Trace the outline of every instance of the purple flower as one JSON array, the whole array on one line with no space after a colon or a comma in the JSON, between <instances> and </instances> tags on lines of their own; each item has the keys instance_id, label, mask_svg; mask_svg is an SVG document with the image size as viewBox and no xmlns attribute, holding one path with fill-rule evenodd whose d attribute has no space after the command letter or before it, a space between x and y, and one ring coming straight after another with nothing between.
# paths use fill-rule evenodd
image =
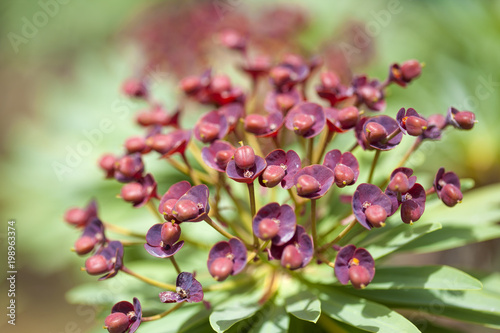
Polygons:
<instances>
[{"instance_id":1,"label":"purple flower","mask_svg":"<svg viewBox=\"0 0 500 333\"><path fill-rule=\"evenodd\" d=\"M404 62L400 65L395 63L390 66L389 73L389 81L397 84L402 87L406 87L406 85L416 78L421 74L422 66L417 60L408 60Z\"/></svg>"},{"instance_id":2,"label":"purple flower","mask_svg":"<svg viewBox=\"0 0 500 333\"><path fill-rule=\"evenodd\" d=\"M324 99L329 101L331 106L335 106L339 102L343 101L352 96L352 91L346 87L341 84L340 80L336 74L332 72L322 72L320 78L321 80L321 84L315 87L318 96Z\"/></svg>"},{"instance_id":3,"label":"purple flower","mask_svg":"<svg viewBox=\"0 0 500 333\"><path fill-rule=\"evenodd\" d=\"M228 241L221 241L215 244L210 250L207 264L210 274L218 281L223 281L230 275L236 275L242 271L246 265L247 255L245 246L242 241L236 238L233 238Z\"/></svg>"},{"instance_id":4,"label":"purple flower","mask_svg":"<svg viewBox=\"0 0 500 333\"><path fill-rule=\"evenodd\" d=\"M447 114L446 119L447 124L451 125L456 128L464 130L471 130L476 122L474 113L469 111L459 111L453 107L449 107Z\"/></svg>"},{"instance_id":5,"label":"purple flower","mask_svg":"<svg viewBox=\"0 0 500 333\"><path fill-rule=\"evenodd\" d=\"M118 302L112 307L111 314L106 317L105 322L105 328L111 333L125 333L128 329L130 333L134 333L140 325L142 317L142 308L140 303L138 299L134 297L133 300L133 306L130 302L124 301Z\"/></svg>"},{"instance_id":6,"label":"purple flower","mask_svg":"<svg viewBox=\"0 0 500 333\"><path fill-rule=\"evenodd\" d=\"M395 213L399 206L401 205L401 217L403 222L410 224L417 221L423 214L425 207L426 194L424 189L420 184L416 183L416 177L412 175L414 170L402 167L396 169L392 172L389 184L385 192L392 202L391 215Z\"/></svg>"},{"instance_id":7,"label":"purple flower","mask_svg":"<svg viewBox=\"0 0 500 333\"><path fill-rule=\"evenodd\" d=\"M399 127L404 134L408 134L412 136L417 136L421 135L427 128L428 123L426 119L418 114L413 108L408 108L408 110L401 108L398 112L396 118Z\"/></svg>"},{"instance_id":8,"label":"purple flower","mask_svg":"<svg viewBox=\"0 0 500 333\"><path fill-rule=\"evenodd\" d=\"M234 155L234 159L228 162L226 169L226 173L228 177L238 182L250 184L263 172L267 165L265 159L259 156L255 155L253 149L249 146L243 146L236 149Z\"/></svg>"},{"instance_id":9,"label":"purple flower","mask_svg":"<svg viewBox=\"0 0 500 333\"><path fill-rule=\"evenodd\" d=\"M281 112L273 112L267 115L251 114L246 117L244 123L244 127L246 131L253 134L257 137L273 137L277 136L278 132L283 125L284 121L283 116Z\"/></svg>"},{"instance_id":10,"label":"purple flower","mask_svg":"<svg viewBox=\"0 0 500 333\"><path fill-rule=\"evenodd\" d=\"M302 101L301 94L294 88L287 92L272 91L267 94L264 103L264 107L269 113L275 112L279 112L285 115L291 108L297 104Z\"/></svg>"},{"instance_id":11,"label":"purple flower","mask_svg":"<svg viewBox=\"0 0 500 333\"><path fill-rule=\"evenodd\" d=\"M78 255L83 255L91 252L96 246L100 246L104 245L107 241L104 231L104 226L102 222L96 217L85 227L82 235L78 239L75 243L74 247L75 251Z\"/></svg>"},{"instance_id":12,"label":"purple flower","mask_svg":"<svg viewBox=\"0 0 500 333\"><path fill-rule=\"evenodd\" d=\"M357 180L359 175L359 164L356 158L352 153L348 152L342 153L338 150L335 149L328 152L325 156L323 164L325 166L332 170L334 174L334 180L337 186L341 188L350 185L354 184Z\"/></svg>"},{"instance_id":13,"label":"purple flower","mask_svg":"<svg viewBox=\"0 0 500 333\"><path fill-rule=\"evenodd\" d=\"M228 163L232 158L234 154L235 148L229 143L225 141L216 140L208 147L203 147L201 153L204 162L210 167L220 172L225 172Z\"/></svg>"},{"instance_id":14,"label":"purple flower","mask_svg":"<svg viewBox=\"0 0 500 333\"><path fill-rule=\"evenodd\" d=\"M438 196L447 206L452 207L461 202L463 198L463 195L460 189L461 187L459 177L453 172L445 172L445 168L440 168L436 174L433 186Z\"/></svg>"},{"instance_id":15,"label":"purple flower","mask_svg":"<svg viewBox=\"0 0 500 333\"><path fill-rule=\"evenodd\" d=\"M225 117L227 121L228 125L228 132L233 132L236 127L239 121L243 115L244 113L244 108L242 104L237 102L233 103L225 104L218 109L218 111L220 115Z\"/></svg>"},{"instance_id":16,"label":"purple flower","mask_svg":"<svg viewBox=\"0 0 500 333\"><path fill-rule=\"evenodd\" d=\"M311 260L313 256L313 251L314 249L312 239L305 231L304 227L297 225L293 237L286 243L279 245L272 243L270 250L270 258L273 259L281 260L281 265L289 269L293 270L305 267Z\"/></svg>"},{"instance_id":17,"label":"purple flower","mask_svg":"<svg viewBox=\"0 0 500 333\"><path fill-rule=\"evenodd\" d=\"M284 62L270 69L269 74L271 82L276 88L279 92L287 92L291 90L294 86L306 80L310 73L309 67L305 61L301 57L294 55L287 55L284 60Z\"/></svg>"},{"instance_id":18,"label":"purple flower","mask_svg":"<svg viewBox=\"0 0 500 333\"><path fill-rule=\"evenodd\" d=\"M177 128L179 127L179 118L181 111L178 107L172 115L170 115L164 110L162 106L158 105L154 105L151 110L145 110L138 113L136 120L138 124L144 127L153 126L157 126L162 127L171 126Z\"/></svg>"},{"instance_id":19,"label":"purple flower","mask_svg":"<svg viewBox=\"0 0 500 333\"><path fill-rule=\"evenodd\" d=\"M271 63L269 57L265 56L258 56L249 60L244 64L240 66L240 69L246 73L251 77L254 82L260 77L266 75L271 67Z\"/></svg>"},{"instance_id":20,"label":"purple flower","mask_svg":"<svg viewBox=\"0 0 500 333\"><path fill-rule=\"evenodd\" d=\"M364 103L371 111L380 111L386 108L386 104L383 92L379 81L375 79L370 81L365 75L354 78L352 85L359 104Z\"/></svg>"},{"instance_id":21,"label":"purple flower","mask_svg":"<svg viewBox=\"0 0 500 333\"><path fill-rule=\"evenodd\" d=\"M329 131L333 131L341 133L346 131L355 127L359 120L359 111L355 106L350 106L342 109L337 109L332 107L324 109L326 118L326 123L328 127Z\"/></svg>"},{"instance_id":22,"label":"purple flower","mask_svg":"<svg viewBox=\"0 0 500 333\"><path fill-rule=\"evenodd\" d=\"M159 258L167 258L177 253L181 249L184 244L184 240L178 242L181 232L180 226L176 223L166 222L167 223L153 225L148 231L146 235L146 243L144 247L149 254Z\"/></svg>"},{"instance_id":23,"label":"purple flower","mask_svg":"<svg viewBox=\"0 0 500 333\"><path fill-rule=\"evenodd\" d=\"M178 275L176 282L176 291L174 292L170 291L162 292L159 295L160 301L164 303L178 303L183 302L194 303L201 302L204 296L201 284L195 279L193 274L187 272L183 272Z\"/></svg>"},{"instance_id":24,"label":"purple flower","mask_svg":"<svg viewBox=\"0 0 500 333\"><path fill-rule=\"evenodd\" d=\"M288 129L305 138L311 138L318 135L323 129L326 122L324 109L320 105L308 102L300 102L293 107L288 113L285 119L285 125Z\"/></svg>"},{"instance_id":25,"label":"purple flower","mask_svg":"<svg viewBox=\"0 0 500 333\"><path fill-rule=\"evenodd\" d=\"M322 197L330 188L334 180L334 172L329 168L322 165L312 165L304 168L295 174L294 181L299 196L313 200Z\"/></svg>"},{"instance_id":26,"label":"purple flower","mask_svg":"<svg viewBox=\"0 0 500 333\"><path fill-rule=\"evenodd\" d=\"M173 207L172 214L175 220L179 222L198 222L204 220L210 210L209 201L209 190L207 186L203 184L192 187L183 195L179 198Z\"/></svg>"},{"instance_id":27,"label":"purple flower","mask_svg":"<svg viewBox=\"0 0 500 333\"><path fill-rule=\"evenodd\" d=\"M262 207L255 215L252 225L254 234L259 238L265 240L271 239L273 244L278 245L282 245L290 240L294 235L296 227L296 218L294 210L291 206L285 204L280 206L279 204L274 202L275 203L270 203Z\"/></svg>"},{"instance_id":28,"label":"purple flower","mask_svg":"<svg viewBox=\"0 0 500 333\"><path fill-rule=\"evenodd\" d=\"M210 143L216 140L224 138L228 132L229 126L226 117L221 113L216 110L209 112L205 114L199 119L194 128L194 134L197 139L204 143Z\"/></svg>"},{"instance_id":29,"label":"purple flower","mask_svg":"<svg viewBox=\"0 0 500 333\"><path fill-rule=\"evenodd\" d=\"M132 203L133 207L137 208L141 207L149 202L153 198L159 198L157 191L157 184L152 175L148 173L145 177L140 179L136 182L131 182L126 184L122 187L120 196L126 201Z\"/></svg>"},{"instance_id":30,"label":"purple flower","mask_svg":"<svg viewBox=\"0 0 500 333\"><path fill-rule=\"evenodd\" d=\"M353 213L360 224L370 231L372 227L384 227L386 218L392 214L392 204L391 199L376 186L372 184L363 183L359 185L353 195L352 204Z\"/></svg>"},{"instance_id":31,"label":"purple flower","mask_svg":"<svg viewBox=\"0 0 500 333\"><path fill-rule=\"evenodd\" d=\"M178 129L168 134L156 134L149 137L146 141L147 145L162 155L162 157L168 157L176 153L184 154L191 137L191 130L182 130Z\"/></svg>"},{"instance_id":32,"label":"purple flower","mask_svg":"<svg viewBox=\"0 0 500 333\"><path fill-rule=\"evenodd\" d=\"M115 165L114 178L120 182L127 183L132 181L141 179L144 169L144 165L140 153L134 153L136 154L126 155L116 161Z\"/></svg>"},{"instance_id":33,"label":"purple flower","mask_svg":"<svg viewBox=\"0 0 500 333\"><path fill-rule=\"evenodd\" d=\"M440 140L442 131L447 125L446 119L443 115L439 114L434 114L436 115L432 115L427 118L427 129L422 132L421 138L423 139Z\"/></svg>"},{"instance_id":34,"label":"purple flower","mask_svg":"<svg viewBox=\"0 0 500 333\"><path fill-rule=\"evenodd\" d=\"M266 168L259 178L260 185L267 187L273 187L280 183L283 189L290 189L294 184L294 177L301 167L301 159L295 151L291 150L285 153L285 151L277 148L268 154L265 159L267 164Z\"/></svg>"},{"instance_id":35,"label":"purple flower","mask_svg":"<svg viewBox=\"0 0 500 333\"><path fill-rule=\"evenodd\" d=\"M100 280L104 280L115 276L118 272L123 266L123 246L121 242L117 241L110 241L107 246L101 248L92 256L87 259L85 263L85 268L89 275L94 275L107 274L98 279Z\"/></svg>"},{"instance_id":36,"label":"purple flower","mask_svg":"<svg viewBox=\"0 0 500 333\"><path fill-rule=\"evenodd\" d=\"M76 207L68 209L65 213L64 220L68 223L78 228L82 228L86 226L96 218L97 218L97 204L95 200L91 200L85 208Z\"/></svg>"},{"instance_id":37,"label":"purple flower","mask_svg":"<svg viewBox=\"0 0 500 333\"><path fill-rule=\"evenodd\" d=\"M365 288L373 279L375 271L374 259L366 249L362 248L356 248L353 244L343 247L338 253L335 262L334 272L339 282L345 285L350 281L354 288L359 289Z\"/></svg>"},{"instance_id":38,"label":"purple flower","mask_svg":"<svg viewBox=\"0 0 500 333\"><path fill-rule=\"evenodd\" d=\"M385 115L375 116L376 117L366 118L367 117L361 119L356 126L356 135L358 142L363 149L368 149L389 150L394 148L401 142L403 134L402 134L397 121L390 117Z\"/></svg>"},{"instance_id":39,"label":"purple flower","mask_svg":"<svg viewBox=\"0 0 500 333\"><path fill-rule=\"evenodd\" d=\"M182 181L172 185L162 197L160 201L158 209L159 213L163 215L166 221L176 221L172 211L179 198L180 198L193 186L187 181Z\"/></svg>"}]
</instances>

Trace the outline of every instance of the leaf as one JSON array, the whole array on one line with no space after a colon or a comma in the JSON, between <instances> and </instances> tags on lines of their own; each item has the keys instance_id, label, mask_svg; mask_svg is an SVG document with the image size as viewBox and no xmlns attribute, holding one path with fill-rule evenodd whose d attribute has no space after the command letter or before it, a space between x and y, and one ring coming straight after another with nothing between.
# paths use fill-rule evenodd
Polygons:
<instances>
[{"instance_id":1,"label":"leaf","mask_svg":"<svg viewBox=\"0 0 500 333\"><path fill-rule=\"evenodd\" d=\"M321 303L317 296L308 291L303 291L291 297L290 297L285 300L286 306L286 312L287 312L302 320L308 321L316 323L319 318L321 314Z\"/></svg>"},{"instance_id":2,"label":"leaf","mask_svg":"<svg viewBox=\"0 0 500 333\"><path fill-rule=\"evenodd\" d=\"M288 332L290 322L290 318L282 306L277 305L276 304L268 302L264 308L251 318L247 320L255 325L249 332L254 333L284 333ZM239 332L246 331L241 329L237 331Z\"/></svg>"},{"instance_id":3,"label":"leaf","mask_svg":"<svg viewBox=\"0 0 500 333\"><path fill-rule=\"evenodd\" d=\"M222 309L214 310L210 317L210 323L213 329L217 332L224 332L236 323L240 321L250 317L256 313L261 306L255 303L247 304L241 304L233 303L232 305Z\"/></svg>"},{"instance_id":4,"label":"leaf","mask_svg":"<svg viewBox=\"0 0 500 333\"><path fill-rule=\"evenodd\" d=\"M377 268L375 276L373 280L368 286L366 290L377 289L430 289L453 290L480 290L482 286L481 282L475 278L455 268L447 266L423 266L419 267L383 267Z\"/></svg>"},{"instance_id":5,"label":"leaf","mask_svg":"<svg viewBox=\"0 0 500 333\"><path fill-rule=\"evenodd\" d=\"M390 333L395 332L420 332L411 322L401 315L385 306L371 301L341 292L333 288L329 288L320 295L322 311L333 319L344 322L357 328L372 332L377 332L381 333L386 332Z\"/></svg>"},{"instance_id":6,"label":"leaf","mask_svg":"<svg viewBox=\"0 0 500 333\"><path fill-rule=\"evenodd\" d=\"M482 290L450 291L452 290L398 290L394 289L384 290L369 290L367 289L360 291L352 289L345 289L351 294L385 304L386 306L401 308L410 308L430 313L432 315L444 316L459 320L496 328L500 328L500 295Z\"/></svg>"},{"instance_id":7,"label":"leaf","mask_svg":"<svg viewBox=\"0 0 500 333\"><path fill-rule=\"evenodd\" d=\"M441 229L441 224L437 223L427 224L420 224L416 223L413 225L402 224L392 228L379 235L375 238L371 238L360 242L359 246L362 247L366 244L365 246L374 259L378 259L393 252L423 236Z\"/></svg>"}]
</instances>

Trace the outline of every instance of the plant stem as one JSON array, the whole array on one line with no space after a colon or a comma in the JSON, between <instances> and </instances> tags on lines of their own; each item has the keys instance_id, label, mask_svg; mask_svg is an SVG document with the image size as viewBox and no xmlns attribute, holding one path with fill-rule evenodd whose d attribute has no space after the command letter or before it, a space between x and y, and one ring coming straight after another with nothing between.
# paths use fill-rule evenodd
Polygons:
<instances>
[{"instance_id":1,"label":"plant stem","mask_svg":"<svg viewBox=\"0 0 500 333\"><path fill-rule=\"evenodd\" d=\"M348 232L352 230L352 228L356 225L357 221L355 218L354 214L351 215L352 220L340 234L332 241L324 245L317 249L318 252L323 252L327 249L341 240Z\"/></svg>"},{"instance_id":2,"label":"plant stem","mask_svg":"<svg viewBox=\"0 0 500 333\"><path fill-rule=\"evenodd\" d=\"M251 215L252 221L256 213L255 194L254 186L253 182L247 184L248 186L249 198L251 211ZM253 246L256 250L259 246L259 241L256 235L252 232L253 236Z\"/></svg>"},{"instance_id":3,"label":"plant stem","mask_svg":"<svg viewBox=\"0 0 500 333\"><path fill-rule=\"evenodd\" d=\"M317 235L316 220L316 199L311 199L311 227L313 242L313 246L315 250L316 248L318 239Z\"/></svg>"},{"instance_id":4,"label":"plant stem","mask_svg":"<svg viewBox=\"0 0 500 333\"><path fill-rule=\"evenodd\" d=\"M335 268L335 264L328 260L325 256L320 253L316 253L316 257L324 263L333 268Z\"/></svg>"},{"instance_id":5,"label":"plant stem","mask_svg":"<svg viewBox=\"0 0 500 333\"><path fill-rule=\"evenodd\" d=\"M313 153L314 137L311 137L308 142L307 155L308 165L314 164L313 163Z\"/></svg>"},{"instance_id":6,"label":"plant stem","mask_svg":"<svg viewBox=\"0 0 500 333\"><path fill-rule=\"evenodd\" d=\"M335 131L331 131L329 130L325 138L324 138L321 150L318 156L317 155L316 163L319 164L320 164L321 161L328 145L333 139L336 135L336 133Z\"/></svg>"},{"instance_id":7,"label":"plant stem","mask_svg":"<svg viewBox=\"0 0 500 333\"><path fill-rule=\"evenodd\" d=\"M235 238L235 237L223 229L218 225L207 215L204 220L217 231L222 235L228 239Z\"/></svg>"},{"instance_id":8,"label":"plant stem","mask_svg":"<svg viewBox=\"0 0 500 333\"><path fill-rule=\"evenodd\" d=\"M157 210L152 201L148 201L146 205L146 206L151 213L152 214L157 218L159 223L164 223L165 221L162 216L160 216Z\"/></svg>"},{"instance_id":9,"label":"plant stem","mask_svg":"<svg viewBox=\"0 0 500 333\"><path fill-rule=\"evenodd\" d=\"M372 163L369 175L367 182L367 183L371 183L373 176L375 167L379 158L381 151L382 150L376 150L376 152L373 160Z\"/></svg>"},{"instance_id":10,"label":"plant stem","mask_svg":"<svg viewBox=\"0 0 500 333\"><path fill-rule=\"evenodd\" d=\"M178 275L179 274L182 272L179 267L174 257L175 256L173 256L169 257L169 258L175 269Z\"/></svg>"},{"instance_id":11,"label":"plant stem","mask_svg":"<svg viewBox=\"0 0 500 333\"><path fill-rule=\"evenodd\" d=\"M194 171L185 155L186 154L181 154L181 156L188 169L188 172L189 176L192 180L195 185L199 185L201 184L200 180Z\"/></svg>"},{"instance_id":12,"label":"plant stem","mask_svg":"<svg viewBox=\"0 0 500 333\"><path fill-rule=\"evenodd\" d=\"M274 294L277 290L279 283L278 279L277 278L277 274L276 270L273 270L268 287L263 295L259 300L258 303L262 305L266 303Z\"/></svg>"},{"instance_id":13,"label":"plant stem","mask_svg":"<svg viewBox=\"0 0 500 333\"><path fill-rule=\"evenodd\" d=\"M350 152L352 153L359 145L359 144L356 140L356 143L349 149L349 153Z\"/></svg>"},{"instance_id":14,"label":"plant stem","mask_svg":"<svg viewBox=\"0 0 500 333\"><path fill-rule=\"evenodd\" d=\"M121 269L124 273L128 274L142 281L154 286L172 291L176 291L176 287L175 285L163 283L152 279L141 275L134 272L127 268L127 267L123 266Z\"/></svg>"},{"instance_id":15,"label":"plant stem","mask_svg":"<svg viewBox=\"0 0 500 333\"><path fill-rule=\"evenodd\" d=\"M123 240L119 241L121 242L123 246L129 246L142 245L146 242L142 241L134 241Z\"/></svg>"},{"instance_id":16,"label":"plant stem","mask_svg":"<svg viewBox=\"0 0 500 333\"><path fill-rule=\"evenodd\" d=\"M162 318L166 316L174 311L178 309L183 305L184 305L184 302L180 302L182 303L178 303L173 307L159 314L153 316L147 317L142 317L141 322L143 322L154 321Z\"/></svg>"},{"instance_id":17,"label":"plant stem","mask_svg":"<svg viewBox=\"0 0 500 333\"><path fill-rule=\"evenodd\" d=\"M176 160L172 158L166 158L167 162L180 172L190 177L190 173L186 165L184 165ZM215 182L209 176L203 173L198 173L195 169L191 171L196 174L198 178L199 179L208 184L212 184Z\"/></svg>"},{"instance_id":18,"label":"plant stem","mask_svg":"<svg viewBox=\"0 0 500 333\"><path fill-rule=\"evenodd\" d=\"M268 246L271 241L272 240L269 240L262 244L262 246L258 249L254 249L248 257L247 260L247 264L249 264L259 253L264 251L267 246Z\"/></svg>"},{"instance_id":19,"label":"plant stem","mask_svg":"<svg viewBox=\"0 0 500 333\"><path fill-rule=\"evenodd\" d=\"M147 236L144 234L134 232L122 227L107 223L104 223L105 228L113 232L127 236L142 238L144 239Z\"/></svg>"}]
</instances>

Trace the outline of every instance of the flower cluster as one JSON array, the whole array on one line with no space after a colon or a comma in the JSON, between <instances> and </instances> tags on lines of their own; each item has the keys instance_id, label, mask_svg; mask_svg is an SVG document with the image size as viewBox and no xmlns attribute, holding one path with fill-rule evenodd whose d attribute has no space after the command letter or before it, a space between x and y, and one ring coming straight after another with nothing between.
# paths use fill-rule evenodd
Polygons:
<instances>
[{"instance_id":1,"label":"flower cluster","mask_svg":"<svg viewBox=\"0 0 500 333\"><path fill-rule=\"evenodd\" d=\"M249 46L246 37L232 31L222 34L222 44L242 56L241 74L246 76L253 87L249 91L234 84L229 77L211 70L181 79L180 86L188 107L170 112L154 100L145 80L127 79L122 88L125 94L147 105L136 117L137 124L144 129L144 135L126 138L122 155L105 154L98 162L106 177L124 183L118 196L136 208L147 206L160 221L148 225L145 235L138 235L99 219L96 204L93 200L86 208L72 208L65 214L65 221L84 231L75 244L75 251L80 255L90 254L83 268L91 275L103 275L99 280L111 278L120 271L167 290L158 294L162 303L190 303L204 301L204 293L216 289L213 282L205 288L195 277L195 272L207 271L218 283L263 267L270 270L276 279L286 276L307 275L309 265L329 265L340 284L349 284L358 289L367 287L375 276L375 261L367 250L350 243L342 247L337 244L357 223L368 230L386 226L388 218L401 211L399 220L410 227L422 217L428 197L434 193L448 206L454 206L463 199L458 175L439 168L432 184L419 183L412 169L404 166L409 156L426 140L438 140L448 126L467 131L475 125L474 113L450 108L445 115L424 116L412 108L386 110L386 89L394 84L405 88L421 74L421 65L416 59L389 65L389 76L383 82L361 74L344 83L333 71L326 69L317 75L322 63L317 57L306 59L296 54L287 54L273 62L251 60L247 55ZM178 274L175 285L149 279L130 270L124 264L124 246L135 245L125 241L111 240L104 234L109 231L140 238L141 248L155 258L169 258ZM181 225L188 223L204 222L227 239L210 245L210 250L198 253L206 258L207 267L189 267L192 273L181 270L175 258L182 258L188 246L195 246L191 238L181 232ZM142 317L141 303L136 298L133 305L124 301L116 304L104 323L109 332L135 332L141 322L159 319L174 309L153 317ZM163 184L169 187L163 195L158 195L158 184L152 174L147 172L143 157L147 154L154 154L190 179ZM397 148L405 137L414 143L393 170L373 176L382 152ZM318 203L331 207L338 197L337 193L351 203L340 213L328 217ZM373 151L373 162L367 168L368 177L360 182L361 167L357 157L363 151ZM193 120L189 102L207 110L186 129L182 120ZM352 149L334 145L334 138L341 134L352 138ZM337 237L332 237L333 227L341 227L341 221L351 221ZM233 205L228 209L235 214L226 214L221 206L221 196ZM272 296L273 282L260 301L265 302ZM307 86L316 78L320 80L311 93Z\"/></svg>"}]
</instances>

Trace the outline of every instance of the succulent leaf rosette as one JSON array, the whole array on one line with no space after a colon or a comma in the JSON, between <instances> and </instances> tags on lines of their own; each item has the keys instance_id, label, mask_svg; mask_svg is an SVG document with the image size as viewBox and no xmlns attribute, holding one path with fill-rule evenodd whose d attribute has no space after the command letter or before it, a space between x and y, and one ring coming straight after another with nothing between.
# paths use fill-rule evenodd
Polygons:
<instances>
[{"instance_id":1,"label":"succulent leaf rosette","mask_svg":"<svg viewBox=\"0 0 500 333\"><path fill-rule=\"evenodd\" d=\"M453 130L472 130L477 118L471 111L418 109L395 104L399 88L410 88L422 73L422 64L415 59L390 64L386 78L370 78L364 74L351 76L349 70L325 65L319 57L306 58L299 52L292 54L272 46L278 41L291 41L282 22L300 23L307 18L292 10L271 12L258 28L277 34L262 46L245 25L221 28L214 39L203 41L207 45L214 43L232 54L236 71L248 80L231 77L216 65L180 80L175 111L168 111L158 90L152 90L147 77L128 79L121 91L142 106L133 118L142 133L124 139L122 150L103 154L98 163L105 179L120 193L121 209L137 209L126 224L117 219L130 214L109 214L105 191L99 193L100 207L105 207L107 220L102 217L94 199L85 208L75 207L68 210L63 219L79 232L73 249L80 256L87 256L83 270L100 280L119 279L125 274L138 281L121 284L113 291L119 299L133 299L133 303L101 300L107 310L104 326L110 333L207 331L275 332L322 331L419 332L418 320L429 323L426 313L500 329L500 298L495 287L500 281L495 274L477 273L483 281L450 266L395 266L386 259L395 252L434 252L499 237L498 207L493 204L496 195L485 189L469 196L470 181L463 182L445 163L431 175L410 160L415 150L424 155L430 150L420 149L422 143L433 145ZM202 10L185 23L191 27L214 19ZM85 294L104 290L109 284L94 281L84 286ZM432 304L439 304L439 313L433 313ZM77 286L69 295L82 293Z\"/></svg>"}]
</instances>

